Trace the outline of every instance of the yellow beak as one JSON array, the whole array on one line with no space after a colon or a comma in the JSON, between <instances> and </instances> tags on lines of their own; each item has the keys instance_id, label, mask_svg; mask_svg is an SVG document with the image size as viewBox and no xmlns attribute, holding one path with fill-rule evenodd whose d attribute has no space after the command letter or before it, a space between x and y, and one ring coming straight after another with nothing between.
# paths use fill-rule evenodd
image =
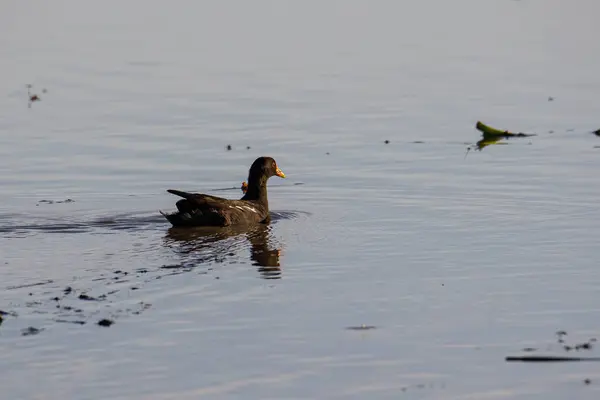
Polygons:
<instances>
[{"instance_id":1,"label":"yellow beak","mask_svg":"<svg viewBox=\"0 0 600 400\"><path fill-rule=\"evenodd\" d=\"M277 167L275 172L275 176L276 175L282 178L286 178L285 174Z\"/></svg>"}]
</instances>

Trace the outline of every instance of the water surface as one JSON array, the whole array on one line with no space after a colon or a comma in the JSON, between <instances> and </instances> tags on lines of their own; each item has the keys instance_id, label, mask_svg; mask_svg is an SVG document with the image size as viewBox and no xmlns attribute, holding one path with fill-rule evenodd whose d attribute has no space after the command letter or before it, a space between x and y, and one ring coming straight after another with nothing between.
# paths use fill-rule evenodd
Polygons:
<instances>
[{"instance_id":1,"label":"water surface","mask_svg":"<svg viewBox=\"0 0 600 400\"><path fill-rule=\"evenodd\" d=\"M27 399L366 398L596 398L600 373L597 363L528 364L504 362L505 356L522 353L597 356L596 350L563 350L598 336L598 220L600 142L590 131L600 128L597 100L600 92L597 3L529 0L321 2L101 2L8 2L0 16L1 73L0 88L0 224L1 310L9 313L0 327L2 390L7 397ZM234 199L252 161L260 155L273 155L289 179L268 182L273 223L252 230L184 233L171 230L157 210L173 210L176 199L164 189L197 190ZM501 129L539 134L464 154L480 137L473 125L479 120ZM26 84L41 100L28 104ZM115 322L109 328L96 325L104 318ZM566 330L565 343L558 343L558 330Z\"/></svg>"}]
</instances>

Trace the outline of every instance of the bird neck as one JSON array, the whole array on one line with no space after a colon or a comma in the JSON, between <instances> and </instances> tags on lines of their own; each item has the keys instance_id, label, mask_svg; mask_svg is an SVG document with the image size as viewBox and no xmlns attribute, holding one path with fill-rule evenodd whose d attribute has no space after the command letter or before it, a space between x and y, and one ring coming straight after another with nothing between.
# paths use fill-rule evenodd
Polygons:
<instances>
[{"instance_id":1,"label":"bird neck","mask_svg":"<svg viewBox=\"0 0 600 400\"><path fill-rule=\"evenodd\" d=\"M263 176L258 178L250 177L248 179L248 187L246 193L242 198L242 200L250 200L257 201L264 205L268 208L267 187L267 177Z\"/></svg>"}]
</instances>

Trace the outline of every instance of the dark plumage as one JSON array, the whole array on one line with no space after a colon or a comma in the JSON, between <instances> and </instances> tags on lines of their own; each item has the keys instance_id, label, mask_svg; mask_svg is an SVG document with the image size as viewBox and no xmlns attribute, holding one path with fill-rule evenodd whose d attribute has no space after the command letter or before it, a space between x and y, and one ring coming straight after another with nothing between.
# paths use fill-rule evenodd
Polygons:
<instances>
[{"instance_id":1,"label":"dark plumage","mask_svg":"<svg viewBox=\"0 0 600 400\"><path fill-rule=\"evenodd\" d=\"M269 210L267 194L267 180L274 175L285 178L285 174L278 168L274 159L270 157L260 157L254 161L249 171L247 190L241 200L232 200L205 194L191 193L170 189L166 191L184 198L176 203L178 211L171 214L162 213L175 227L212 226L225 226L263 222L269 218Z\"/></svg>"}]
</instances>

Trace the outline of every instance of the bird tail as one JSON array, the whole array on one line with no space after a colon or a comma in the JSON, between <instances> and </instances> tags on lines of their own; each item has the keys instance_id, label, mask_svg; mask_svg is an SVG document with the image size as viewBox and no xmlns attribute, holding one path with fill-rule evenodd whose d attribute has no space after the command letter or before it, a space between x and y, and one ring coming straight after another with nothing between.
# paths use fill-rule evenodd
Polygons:
<instances>
[{"instance_id":1,"label":"bird tail","mask_svg":"<svg viewBox=\"0 0 600 400\"><path fill-rule=\"evenodd\" d=\"M185 199L189 199L194 196L193 195L193 194L187 192L171 189L169 189L166 191L177 196L181 197Z\"/></svg>"}]
</instances>

